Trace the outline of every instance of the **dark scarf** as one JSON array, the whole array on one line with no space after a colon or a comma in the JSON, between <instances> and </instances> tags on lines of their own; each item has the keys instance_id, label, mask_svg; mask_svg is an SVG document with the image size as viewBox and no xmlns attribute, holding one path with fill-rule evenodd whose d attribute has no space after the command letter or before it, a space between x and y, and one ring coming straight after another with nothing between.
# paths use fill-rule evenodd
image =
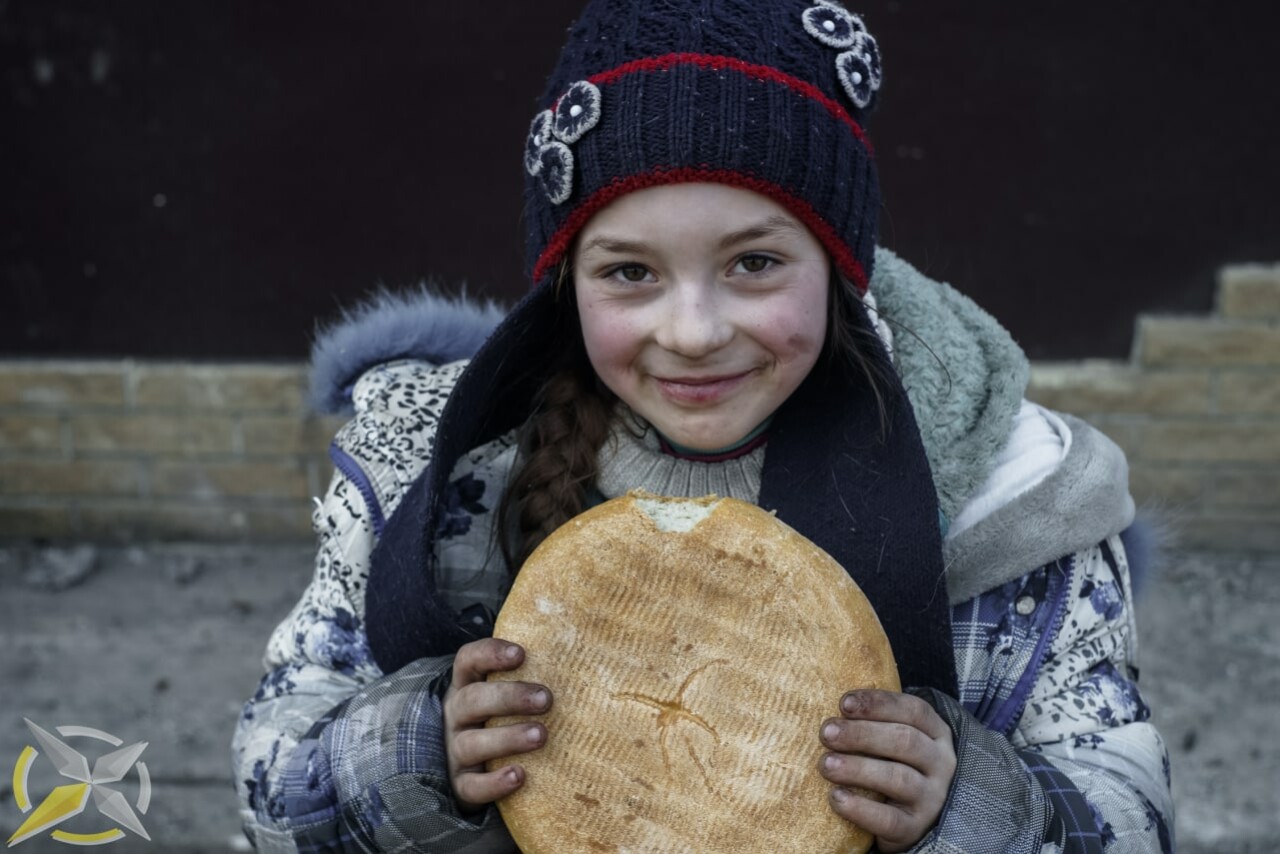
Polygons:
<instances>
[{"instance_id":1,"label":"dark scarf","mask_svg":"<svg viewBox=\"0 0 1280 854\"><path fill-rule=\"evenodd\" d=\"M774 416L766 449L759 503L817 544L843 565L871 601L893 646L903 685L934 687L954 695L957 689L936 493L911 405L882 347L873 354L890 380L882 389L889 422L883 442L875 394L865 383L849 383L842 372L821 362ZM466 452L524 423L545 373L555 307L549 288L541 288L528 295L497 328L460 377L441 417L431 463L410 489L388 521L372 556L366 595L366 629L375 661L388 674L421 657L453 654L463 644L492 632L492 622L483 615L459 615L443 602L436 589L434 544L440 518L439 499L457 462ZM870 328L863 311L856 321Z\"/></svg>"}]
</instances>

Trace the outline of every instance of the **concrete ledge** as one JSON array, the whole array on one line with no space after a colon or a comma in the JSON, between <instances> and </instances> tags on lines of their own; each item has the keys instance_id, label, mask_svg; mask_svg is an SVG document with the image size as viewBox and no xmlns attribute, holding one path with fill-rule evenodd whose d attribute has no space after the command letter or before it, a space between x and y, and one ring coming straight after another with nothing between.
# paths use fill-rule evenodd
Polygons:
<instances>
[{"instance_id":1,"label":"concrete ledge","mask_svg":"<svg viewBox=\"0 0 1280 854\"><path fill-rule=\"evenodd\" d=\"M1140 364L1149 367L1204 367L1237 365L1280 366L1280 325L1262 320L1210 317L1198 318L1144 316L1139 318L1136 355Z\"/></svg>"},{"instance_id":2,"label":"concrete ledge","mask_svg":"<svg viewBox=\"0 0 1280 854\"><path fill-rule=\"evenodd\" d=\"M1130 364L1112 361L1086 360L1081 362L1042 362L1033 364L1028 396L1045 406L1059 411L1158 414L1204 414L1210 412L1211 376L1207 370L1178 370L1144 371Z\"/></svg>"}]
</instances>

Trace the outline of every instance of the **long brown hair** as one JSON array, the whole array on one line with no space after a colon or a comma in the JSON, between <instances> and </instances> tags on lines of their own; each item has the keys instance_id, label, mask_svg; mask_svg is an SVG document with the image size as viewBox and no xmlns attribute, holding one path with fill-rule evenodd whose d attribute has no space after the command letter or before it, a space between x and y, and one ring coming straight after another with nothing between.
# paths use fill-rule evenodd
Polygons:
<instances>
[{"instance_id":1,"label":"long brown hair","mask_svg":"<svg viewBox=\"0 0 1280 854\"><path fill-rule=\"evenodd\" d=\"M520 432L519 461L498 508L499 543L512 575L551 532L586 509L587 492L598 476L598 454L610 431L610 417L617 398L597 377L587 356L573 290L571 270L567 261L562 262L555 284L556 333L553 339L561 344L552 371L536 395L532 414ZM870 355L881 344L873 327L855 314L864 311L855 286L833 269L828 290L828 323L822 358L849 383L867 383L875 393L883 441L889 420L882 388L887 381L888 364Z\"/></svg>"}]
</instances>

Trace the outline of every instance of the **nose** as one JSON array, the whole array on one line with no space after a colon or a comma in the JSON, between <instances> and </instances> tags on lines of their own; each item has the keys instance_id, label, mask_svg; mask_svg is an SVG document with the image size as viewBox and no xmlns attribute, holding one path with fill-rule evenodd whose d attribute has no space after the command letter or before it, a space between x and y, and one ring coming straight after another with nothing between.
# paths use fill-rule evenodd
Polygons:
<instances>
[{"instance_id":1,"label":"nose","mask_svg":"<svg viewBox=\"0 0 1280 854\"><path fill-rule=\"evenodd\" d=\"M687 359L697 359L713 353L728 344L732 338L734 327L726 306L712 285L682 282L669 291L664 321L656 335L657 343L664 348Z\"/></svg>"}]
</instances>

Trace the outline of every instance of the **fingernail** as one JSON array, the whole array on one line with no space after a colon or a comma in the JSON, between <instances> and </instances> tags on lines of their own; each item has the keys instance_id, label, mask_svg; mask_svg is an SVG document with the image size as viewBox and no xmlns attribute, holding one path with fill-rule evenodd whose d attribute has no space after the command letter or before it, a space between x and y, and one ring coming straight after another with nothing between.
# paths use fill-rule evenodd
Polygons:
<instances>
[{"instance_id":1,"label":"fingernail","mask_svg":"<svg viewBox=\"0 0 1280 854\"><path fill-rule=\"evenodd\" d=\"M836 788L832 790L832 796L834 800L843 805L848 803L852 797L848 791L842 788Z\"/></svg>"},{"instance_id":2,"label":"fingernail","mask_svg":"<svg viewBox=\"0 0 1280 854\"><path fill-rule=\"evenodd\" d=\"M836 770L838 763L836 756L832 754L828 754L823 759L823 765L828 770Z\"/></svg>"},{"instance_id":3,"label":"fingernail","mask_svg":"<svg viewBox=\"0 0 1280 854\"><path fill-rule=\"evenodd\" d=\"M830 723L823 727L822 734L823 738L830 742L838 736L839 731L837 726L833 723Z\"/></svg>"},{"instance_id":4,"label":"fingernail","mask_svg":"<svg viewBox=\"0 0 1280 854\"><path fill-rule=\"evenodd\" d=\"M506 774L506 778L509 783L514 783L518 782L519 776L516 770L513 768L508 770Z\"/></svg>"},{"instance_id":5,"label":"fingernail","mask_svg":"<svg viewBox=\"0 0 1280 854\"><path fill-rule=\"evenodd\" d=\"M531 697L532 703L535 708L542 709L546 707L549 701L549 696L547 691L539 689Z\"/></svg>"},{"instance_id":6,"label":"fingernail","mask_svg":"<svg viewBox=\"0 0 1280 854\"><path fill-rule=\"evenodd\" d=\"M851 713L857 709L858 705L857 697L853 694L846 694L842 700L842 707L843 711Z\"/></svg>"},{"instance_id":7,"label":"fingernail","mask_svg":"<svg viewBox=\"0 0 1280 854\"><path fill-rule=\"evenodd\" d=\"M517 645L508 645L503 652L505 658L512 660L516 659L519 655L520 649Z\"/></svg>"},{"instance_id":8,"label":"fingernail","mask_svg":"<svg viewBox=\"0 0 1280 854\"><path fill-rule=\"evenodd\" d=\"M526 737L529 742L534 743L538 743L542 737L542 732L539 727L533 726L535 727L529 727L526 731Z\"/></svg>"}]
</instances>

